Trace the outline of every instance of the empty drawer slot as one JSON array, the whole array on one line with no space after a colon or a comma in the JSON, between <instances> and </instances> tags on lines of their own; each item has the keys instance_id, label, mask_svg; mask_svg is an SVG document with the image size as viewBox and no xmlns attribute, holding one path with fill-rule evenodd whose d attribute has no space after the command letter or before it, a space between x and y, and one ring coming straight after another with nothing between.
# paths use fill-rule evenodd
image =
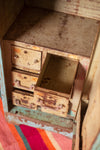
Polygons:
<instances>
[{"instance_id":1,"label":"empty drawer slot","mask_svg":"<svg viewBox=\"0 0 100 150\"><path fill-rule=\"evenodd\" d=\"M69 107L69 101L71 97L73 89L73 86L77 70L78 66L78 60L76 60L59 56L48 54L47 56L43 67L36 85L34 92L34 100L36 104L41 106L42 109L40 110L51 113L65 117L67 116L67 114ZM58 102L54 105L55 99ZM51 106L51 101L53 102ZM40 100L39 102L39 98L40 96ZM52 106L53 104L54 106Z\"/></svg>"}]
</instances>

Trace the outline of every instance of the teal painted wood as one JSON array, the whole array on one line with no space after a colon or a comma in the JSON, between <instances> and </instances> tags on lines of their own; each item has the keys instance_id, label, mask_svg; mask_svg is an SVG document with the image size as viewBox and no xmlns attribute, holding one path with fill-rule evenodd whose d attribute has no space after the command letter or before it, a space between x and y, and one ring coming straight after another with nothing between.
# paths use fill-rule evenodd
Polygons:
<instances>
[{"instance_id":1,"label":"teal painted wood","mask_svg":"<svg viewBox=\"0 0 100 150\"><path fill-rule=\"evenodd\" d=\"M73 139L73 129L72 132L69 133L68 131L64 131L59 129L57 131L56 128L50 125L45 124L47 123L42 124L41 122L35 122L31 120L29 120L29 117L27 121L25 117L24 119L23 115L22 117L19 115L14 115L9 113L6 115L6 119L10 122L12 122L18 124L23 124L33 127L42 129L53 132L61 134L68 137L69 138Z\"/></svg>"},{"instance_id":2,"label":"teal painted wood","mask_svg":"<svg viewBox=\"0 0 100 150\"><path fill-rule=\"evenodd\" d=\"M93 145L91 150L100 150L100 132L96 139Z\"/></svg>"},{"instance_id":3,"label":"teal painted wood","mask_svg":"<svg viewBox=\"0 0 100 150\"><path fill-rule=\"evenodd\" d=\"M0 73L1 83L0 81L1 89L1 96L3 104L4 112L8 112L7 98L6 92L5 81L4 74L3 63L2 56L1 43L0 45Z\"/></svg>"},{"instance_id":4,"label":"teal painted wood","mask_svg":"<svg viewBox=\"0 0 100 150\"><path fill-rule=\"evenodd\" d=\"M74 129L73 128L73 121L70 119L61 117L54 115L48 113L42 112L39 110L32 110L27 108L15 106L10 112L16 114L17 113L19 115L26 116L24 117L29 117L29 120L31 118L32 119L36 119L42 121L47 122L53 125L58 125L62 127L64 127L70 130Z\"/></svg>"}]
</instances>

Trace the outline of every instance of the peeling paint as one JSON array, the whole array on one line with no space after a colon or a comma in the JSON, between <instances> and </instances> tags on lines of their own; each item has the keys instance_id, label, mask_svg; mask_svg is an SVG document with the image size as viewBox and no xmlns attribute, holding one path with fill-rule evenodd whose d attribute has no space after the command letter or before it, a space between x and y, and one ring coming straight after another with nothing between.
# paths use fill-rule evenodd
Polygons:
<instances>
[{"instance_id":1,"label":"peeling paint","mask_svg":"<svg viewBox=\"0 0 100 150\"><path fill-rule=\"evenodd\" d=\"M73 137L73 131L70 133L69 133L65 131L64 132L59 129L59 131L55 130L55 128L51 126L44 125L44 127L41 123L37 123L21 118L19 120L19 117L8 114L7 116L6 116L8 121L11 122L13 122L17 124L23 124L33 127L42 129L53 132L61 134L68 137L72 139Z\"/></svg>"},{"instance_id":2,"label":"peeling paint","mask_svg":"<svg viewBox=\"0 0 100 150\"><path fill-rule=\"evenodd\" d=\"M0 80L0 87L3 87L1 88L1 97L2 97L3 107L5 112L8 112L7 97L6 97L6 87L5 87L4 70L3 70L2 50L1 50L1 45L0 45L0 66L1 66L1 70L0 70L0 78L2 79ZM1 44L1 43L0 43Z\"/></svg>"}]
</instances>

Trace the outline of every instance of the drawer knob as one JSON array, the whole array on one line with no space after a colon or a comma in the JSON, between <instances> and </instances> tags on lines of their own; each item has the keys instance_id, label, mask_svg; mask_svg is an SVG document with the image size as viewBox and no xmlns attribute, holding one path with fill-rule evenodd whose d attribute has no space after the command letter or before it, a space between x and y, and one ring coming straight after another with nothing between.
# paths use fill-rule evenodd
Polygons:
<instances>
[{"instance_id":1,"label":"drawer knob","mask_svg":"<svg viewBox=\"0 0 100 150\"><path fill-rule=\"evenodd\" d=\"M17 55L15 55L14 58L15 59L19 58L19 56Z\"/></svg>"},{"instance_id":2,"label":"drawer knob","mask_svg":"<svg viewBox=\"0 0 100 150\"><path fill-rule=\"evenodd\" d=\"M39 63L39 61L40 60L36 59L35 58L34 63Z\"/></svg>"},{"instance_id":3,"label":"drawer knob","mask_svg":"<svg viewBox=\"0 0 100 150\"><path fill-rule=\"evenodd\" d=\"M16 104L20 104L20 100L18 99L16 99L15 102Z\"/></svg>"}]
</instances>

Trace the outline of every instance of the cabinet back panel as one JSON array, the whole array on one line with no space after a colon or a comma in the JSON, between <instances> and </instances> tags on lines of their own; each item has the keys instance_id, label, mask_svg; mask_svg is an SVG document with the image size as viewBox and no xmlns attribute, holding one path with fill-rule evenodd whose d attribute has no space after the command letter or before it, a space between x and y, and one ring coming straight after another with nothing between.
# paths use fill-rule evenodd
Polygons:
<instances>
[{"instance_id":1,"label":"cabinet back panel","mask_svg":"<svg viewBox=\"0 0 100 150\"><path fill-rule=\"evenodd\" d=\"M100 1L98 0L25 0L26 4L26 5L31 6L33 6L45 8L55 10L60 12L69 13L82 16L86 17L93 18L100 20Z\"/></svg>"}]
</instances>

